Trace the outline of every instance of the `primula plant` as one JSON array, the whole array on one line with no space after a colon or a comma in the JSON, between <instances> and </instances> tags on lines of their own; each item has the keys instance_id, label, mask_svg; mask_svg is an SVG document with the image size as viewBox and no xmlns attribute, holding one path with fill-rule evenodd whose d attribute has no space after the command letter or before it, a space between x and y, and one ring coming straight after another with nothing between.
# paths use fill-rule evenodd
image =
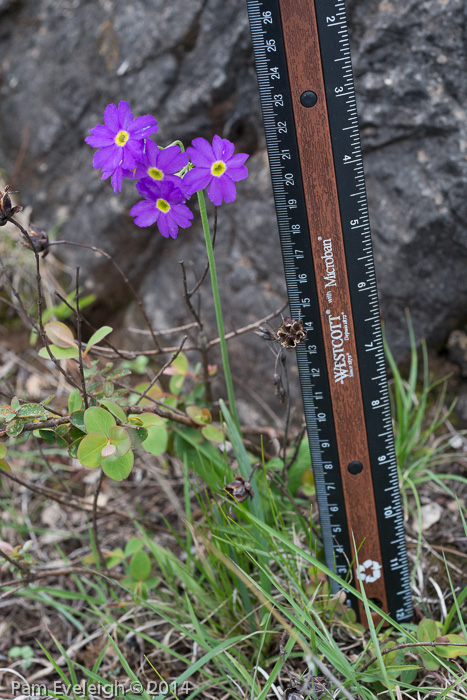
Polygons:
<instances>
[{"instance_id":1,"label":"primula plant","mask_svg":"<svg viewBox=\"0 0 467 700\"><path fill-rule=\"evenodd\" d=\"M215 206L236 200L235 183L247 177L246 154L234 154L234 143L215 135L211 146L204 138L196 138L186 153L180 141L163 148L150 138L158 131L157 121L151 114L134 118L128 103L121 101L118 106L109 103L104 112L104 123L91 128L86 142L97 149L94 155L93 167L102 171L102 179L110 178L115 193L121 192L124 179L135 185L137 193L144 198L132 207L131 212L136 224L142 228L156 224L163 237L177 238L179 229L186 229L192 224L194 215L187 203L193 195L197 195L206 242L223 363L231 413L238 424L224 333L214 257L203 191L207 188L208 196ZM34 328L45 344L38 353L42 358L58 360L77 359L81 367L81 387L74 388L69 399L69 424L41 426L40 422L53 421L53 413L46 408L46 403L21 405L16 396L11 403L0 405L0 419L5 425L4 435L16 437L35 428L34 434L46 442L68 447L70 455L89 468L101 467L107 476L116 480L126 479L132 469L135 448L141 447L154 455L160 454L167 446L166 417L148 413L128 415L127 400L114 384L129 372L109 366L105 369L99 368L99 362L90 357L92 348L103 341L113 331L109 325L96 330L84 346L68 326L59 321L44 322L44 316L41 312L40 328ZM21 229L29 247L37 253L47 254L51 246L65 241L49 241L47 234L31 226L26 231L12 218L22 207L13 207L8 186L2 195L2 214L5 222L12 221ZM222 431L213 425L209 409L185 405L188 419L210 439L217 443L224 438ZM175 373L170 388L172 394L178 394L176 376L183 380L189 368L182 354L175 353L165 370ZM8 470L6 447L0 443L0 468ZM142 398L151 396L151 388L143 385Z\"/></svg>"}]
</instances>

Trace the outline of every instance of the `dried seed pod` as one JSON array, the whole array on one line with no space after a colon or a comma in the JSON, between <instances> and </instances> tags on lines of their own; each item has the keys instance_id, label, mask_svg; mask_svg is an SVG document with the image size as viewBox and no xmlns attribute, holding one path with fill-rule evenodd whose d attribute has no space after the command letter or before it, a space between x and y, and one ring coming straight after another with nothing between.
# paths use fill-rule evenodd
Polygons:
<instances>
[{"instance_id":1,"label":"dried seed pod","mask_svg":"<svg viewBox=\"0 0 467 700\"><path fill-rule=\"evenodd\" d=\"M277 338L283 347L289 350L293 349L305 339L307 334L301 319L294 320L289 317L283 319L283 322L277 332Z\"/></svg>"},{"instance_id":2,"label":"dried seed pod","mask_svg":"<svg viewBox=\"0 0 467 700\"><path fill-rule=\"evenodd\" d=\"M44 253L42 257L46 257L49 251L49 238L47 232L39 229L31 224L28 228L28 233L33 247L36 252L39 253L43 252ZM22 243L27 247L31 249L30 243L26 238Z\"/></svg>"},{"instance_id":3,"label":"dried seed pod","mask_svg":"<svg viewBox=\"0 0 467 700\"><path fill-rule=\"evenodd\" d=\"M232 500L234 500L239 503L243 502L249 498L254 498L254 492L252 488L251 483L238 474L234 474L234 480L228 483L224 488L224 490Z\"/></svg>"},{"instance_id":4,"label":"dried seed pod","mask_svg":"<svg viewBox=\"0 0 467 700\"><path fill-rule=\"evenodd\" d=\"M2 192L0 190L0 226L4 226L13 215L22 210L22 206L12 206L11 198L9 194L10 190L10 185L7 185Z\"/></svg>"}]
</instances>

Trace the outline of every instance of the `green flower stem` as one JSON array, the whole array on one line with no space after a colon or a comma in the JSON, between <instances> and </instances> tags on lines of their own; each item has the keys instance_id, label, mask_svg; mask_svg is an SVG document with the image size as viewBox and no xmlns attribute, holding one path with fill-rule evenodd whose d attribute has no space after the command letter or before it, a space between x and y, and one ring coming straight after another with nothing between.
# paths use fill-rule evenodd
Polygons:
<instances>
[{"instance_id":1,"label":"green flower stem","mask_svg":"<svg viewBox=\"0 0 467 700\"><path fill-rule=\"evenodd\" d=\"M214 255L204 195L202 191L197 193L208 258L212 289L220 344L222 361L231 415L235 422L236 426L240 429L239 421L236 409L234 391L227 350L218 284Z\"/></svg>"}]
</instances>

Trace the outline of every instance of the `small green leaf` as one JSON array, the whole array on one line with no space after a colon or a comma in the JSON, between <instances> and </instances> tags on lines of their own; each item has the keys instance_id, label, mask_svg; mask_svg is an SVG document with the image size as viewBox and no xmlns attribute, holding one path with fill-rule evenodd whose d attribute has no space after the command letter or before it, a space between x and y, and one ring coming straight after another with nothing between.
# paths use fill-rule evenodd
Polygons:
<instances>
[{"instance_id":1,"label":"small green leaf","mask_svg":"<svg viewBox=\"0 0 467 700\"><path fill-rule=\"evenodd\" d=\"M188 360L186 355L181 351L171 364L169 369L174 373L178 374L183 375L187 374L188 370Z\"/></svg>"},{"instance_id":2,"label":"small green leaf","mask_svg":"<svg viewBox=\"0 0 467 700\"><path fill-rule=\"evenodd\" d=\"M132 555L141 550L144 546L142 541L136 537L132 537L125 545L124 556L127 557Z\"/></svg>"},{"instance_id":3,"label":"small green leaf","mask_svg":"<svg viewBox=\"0 0 467 700\"><path fill-rule=\"evenodd\" d=\"M136 449L140 447L145 440L146 440L148 436L148 430L142 427L136 427L134 428L127 428L128 433L130 437L132 449Z\"/></svg>"},{"instance_id":4,"label":"small green leaf","mask_svg":"<svg viewBox=\"0 0 467 700\"><path fill-rule=\"evenodd\" d=\"M443 658L455 658L458 656L467 656L467 646L436 646L435 651L437 655ZM449 642L459 644L466 644L466 641L462 635L458 634L449 634L437 637L434 641L439 642Z\"/></svg>"},{"instance_id":5,"label":"small green leaf","mask_svg":"<svg viewBox=\"0 0 467 700\"><path fill-rule=\"evenodd\" d=\"M100 400L100 404L106 407L120 422L125 423L127 422L127 417L123 409L116 403L106 398Z\"/></svg>"},{"instance_id":6,"label":"small green leaf","mask_svg":"<svg viewBox=\"0 0 467 700\"><path fill-rule=\"evenodd\" d=\"M12 408L8 405L1 405L0 408L0 421L3 421L8 419L10 420L16 416L16 411L12 410Z\"/></svg>"},{"instance_id":7,"label":"small green leaf","mask_svg":"<svg viewBox=\"0 0 467 700\"><path fill-rule=\"evenodd\" d=\"M108 432L112 426L116 425L115 419L109 412L102 408L98 407L91 407L86 410L84 414L84 421L87 433L101 433L104 435L108 436Z\"/></svg>"},{"instance_id":8,"label":"small green leaf","mask_svg":"<svg viewBox=\"0 0 467 700\"><path fill-rule=\"evenodd\" d=\"M168 437L167 428L164 426L147 427L148 432L148 436L142 445L145 450L154 456L158 456L164 453L167 449Z\"/></svg>"},{"instance_id":9,"label":"small green leaf","mask_svg":"<svg viewBox=\"0 0 467 700\"><path fill-rule=\"evenodd\" d=\"M206 408L202 408L195 405L186 407L186 413L192 420L200 425L209 425L212 421L212 417L210 411Z\"/></svg>"},{"instance_id":10,"label":"small green leaf","mask_svg":"<svg viewBox=\"0 0 467 700\"><path fill-rule=\"evenodd\" d=\"M130 450L131 446L131 442L130 437L127 430L120 426L113 426L109 428L108 436L110 443L116 447L115 457L119 457L122 456Z\"/></svg>"},{"instance_id":11,"label":"small green leaf","mask_svg":"<svg viewBox=\"0 0 467 700\"><path fill-rule=\"evenodd\" d=\"M438 634L438 629L435 621L429 618L425 618L420 621L417 630L417 637L418 641L422 642L429 641L434 641Z\"/></svg>"},{"instance_id":12,"label":"small green leaf","mask_svg":"<svg viewBox=\"0 0 467 700\"><path fill-rule=\"evenodd\" d=\"M0 459L4 458L6 456L7 452L7 450L6 446L2 443L0 443Z\"/></svg>"},{"instance_id":13,"label":"small green leaf","mask_svg":"<svg viewBox=\"0 0 467 700\"><path fill-rule=\"evenodd\" d=\"M175 395L179 395L182 389L185 379L185 375L181 375L177 374L170 378L169 387L170 393Z\"/></svg>"},{"instance_id":14,"label":"small green leaf","mask_svg":"<svg viewBox=\"0 0 467 700\"><path fill-rule=\"evenodd\" d=\"M165 425L168 420L154 413L146 412L139 415L135 414L131 414L128 418L133 420L138 421L140 425L146 428Z\"/></svg>"},{"instance_id":15,"label":"small green leaf","mask_svg":"<svg viewBox=\"0 0 467 700\"><path fill-rule=\"evenodd\" d=\"M110 397L114 394L114 385L112 381L106 380L104 383L103 388L105 397L109 398Z\"/></svg>"},{"instance_id":16,"label":"small green leaf","mask_svg":"<svg viewBox=\"0 0 467 700\"><path fill-rule=\"evenodd\" d=\"M83 438L78 448L77 456L82 465L89 468L96 468L102 463L102 450L107 442L106 436L101 433L90 433Z\"/></svg>"},{"instance_id":17,"label":"small green leaf","mask_svg":"<svg viewBox=\"0 0 467 700\"><path fill-rule=\"evenodd\" d=\"M42 405L34 403L29 403L21 405L17 412L17 416L30 419L42 417L49 413Z\"/></svg>"},{"instance_id":18,"label":"small green leaf","mask_svg":"<svg viewBox=\"0 0 467 700\"><path fill-rule=\"evenodd\" d=\"M151 568L151 562L149 556L146 552L141 549L134 554L131 559L130 564L130 571L131 575L135 580L144 581L150 576Z\"/></svg>"},{"instance_id":19,"label":"small green leaf","mask_svg":"<svg viewBox=\"0 0 467 700\"><path fill-rule=\"evenodd\" d=\"M81 437L77 439L69 445L68 446L68 453L70 457L74 459L78 459L78 449L81 442L83 438Z\"/></svg>"},{"instance_id":20,"label":"small green leaf","mask_svg":"<svg viewBox=\"0 0 467 700\"><path fill-rule=\"evenodd\" d=\"M54 444L55 442L55 431L51 429L41 429L39 430L34 432L35 435L41 437L41 439L43 439L46 444Z\"/></svg>"},{"instance_id":21,"label":"small green leaf","mask_svg":"<svg viewBox=\"0 0 467 700\"><path fill-rule=\"evenodd\" d=\"M127 376L131 374L131 370L127 369L118 369L111 371L108 375L108 379L119 379Z\"/></svg>"},{"instance_id":22,"label":"small green leaf","mask_svg":"<svg viewBox=\"0 0 467 700\"><path fill-rule=\"evenodd\" d=\"M84 419L84 410L79 410L74 412L70 416L70 421L73 425L84 433L86 432L86 429Z\"/></svg>"},{"instance_id":23,"label":"small green leaf","mask_svg":"<svg viewBox=\"0 0 467 700\"><path fill-rule=\"evenodd\" d=\"M84 355L85 356L91 348L91 347L99 342L113 331L112 327L108 326L104 326L99 329L93 333L87 344L87 346Z\"/></svg>"},{"instance_id":24,"label":"small green leaf","mask_svg":"<svg viewBox=\"0 0 467 700\"><path fill-rule=\"evenodd\" d=\"M225 442L225 435L222 429L216 425L212 424L204 426L201 430L202 435L209 441L216 444Z\"/></svg>"},{"instance_id":25,"label":"small green leaf","mask_svg":"<svg viewBox=\"0 0 467 700\"><path fill-rule=\"evenodd\" d=\"M67 359L77 357L79 356L79 351L77 346L72 346L65 348L60 347L52 344L49 347L52 354L56 359ZM44 347L39 350L38 355L42 358L46 359L50 359L48 351L46 347Z\"/></svg>"},{"instance_id":26,"label":"small green leaf","mask_svg":"<svg viewBox=\"0 0 467 700\"><path fill-rule=\"evenodd\" d=\"M20 402L18 397L16 396L14 396L11 402L11 408L13 411L17 411L20 407Z\"/></svg>"},{"instance_id":27,"label":"small green leaf","mask_svg":"<svg viewBox=\"0 0 467 700\"><path fill-rule=\"evenodd\" d=\"M436 671L440 667L440 663L432 655L422 648L419 651L420 658L424 666L427 670Z\"/></svg>"},{"instance_id":28,"label":"small green leaf","mask_svg":"<svg viewBox=\"0 0 467 700\"><path fill-rule=\"evenodd\" d=\"M120 481L128 477L133 466L134 458L133 452L130 450L124 455L115 459L109 458L105 459L102 464L102 468L105 474L110 478L116 481Z\"/></svg>"},{"instance_id":29,"label":"small green leaf","mask_svg":"<svg viewBox=\"0 0 467 700\"><path fill-rule=\"evenodd\" d=\"M68 412L71 414L81 409L83 402L82 397L78 389L71 390L68 400Z\"/></svg>"},{"instance_id":30,"label":"small green leaf","mask_svg":"<svg viewBox=\"0 0 467 700\"><path fill-rule=\"evenodd\" d=\"M16 419L11 421L6 429L6 432L9 437L16 437L21 434L24 426L27 421L24 419Z\"/></svg>"},{"instance_id":31,"label":"small green leaf","mask_svg":"<svg viewBox=\"0 0 467 700\"><path fill-rule=\"evenodd\" d=\"M56 321L45 323L44 330L46 331L47 335L53 344L61 348L68 348L76 345L74 336L71 330L63 323Z\"/></svg>"},{"instance_id":32,"label":"small green leaf","mask_svg":"<svg viewBox=\"0 0 467 700\"><path fill-rule=\"evenodd\" d=\"M10 465L3 459L0 459L0 468L6 471L11 471Z\"/></svg>"}]
</instances>

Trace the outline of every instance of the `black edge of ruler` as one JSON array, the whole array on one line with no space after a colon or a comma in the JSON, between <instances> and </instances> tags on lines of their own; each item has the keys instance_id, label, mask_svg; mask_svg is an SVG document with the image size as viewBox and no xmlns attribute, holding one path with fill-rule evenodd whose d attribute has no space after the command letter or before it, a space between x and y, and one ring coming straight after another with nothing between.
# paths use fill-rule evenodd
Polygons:
<instances>
[{"instance_id":1,"label":"black edge of ruler","mask_svg":"<svg viewBox=\"0 0 467 700\"><path fill-rule=\"evenodd\" d=\"M342 0L314 0L318 27L339 201L342 224L366 423L370 434L369 447L383 565L390 613L398 622L412 618L412 606L389 400L363 170L345 8ZM279 0L247 0L275 203L291 314L294 318L301 317L308 332L306 344L297 347L297 359L315 481L326 561L328 567L345 578L351 549L341 480L337 469L327 469L326 465L339 465L317 295L297 142L294 129L289 129L294 122L282 34ZM337 99L348 99L347 110L335 108ZM330 30L341 33L330 41Z\"/></svg>"},{"instance_id":2,"label":"black edge of ruler","mask_svg":"<svg viewBox=\"0 0 467 700\"><path fill-rule=\"evenodd\" d=\"M315 6L331 137L352 307L369 450L381 549L389 611L397 621L410 620L413 615L402 509L401 505L385 359L365 182L346 14L344 0L315 0Z\"/></svg>"},{"instance_id":3,"label":"black edge of ruler","mask_svg":"<svg viewBox=\"0 0 467 700\"><path fill-rule=\"evenodd\" d=\"M343 578L348 574L348 563L351 550L340 471L327 465L338 466L339 462L337 450L328 376L322 332L298 149L295 132L290 127L294 120L290 94L288 73L283 43L279 5L277 0L247 0L270 168L290 310L293 318L301 318L307 333L306 343L296 347L296 353L319 511L326 565ZM333 581L333 591L338 588Z\"/></svg>"}]
</instances>

